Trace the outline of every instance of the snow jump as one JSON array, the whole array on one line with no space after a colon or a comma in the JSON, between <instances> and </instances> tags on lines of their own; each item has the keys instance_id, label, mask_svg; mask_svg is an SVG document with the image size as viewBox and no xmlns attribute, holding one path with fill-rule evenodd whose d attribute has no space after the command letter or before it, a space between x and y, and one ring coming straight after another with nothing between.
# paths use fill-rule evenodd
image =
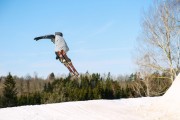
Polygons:
<instances>
[{"instance_id":1,"label":"snow jump","mask_svg":"<svg viewBox=\"0 0 180 120\"><path fill-rule=\"evenodd\" d=\"M56 60L58 60L65 65L68 69L71 75L74 76L78 77L79 75L79 74L73 65L71 59L69 59L66 53L69 51L69 47L68 47L66 42L63 37L63 34L60 32L55 32L55 35L52 34L48 35L47 35L36 37L33 39L37 41L43 39L49 39L55 44L55 48Z\"/></svg>"}]
</instances>

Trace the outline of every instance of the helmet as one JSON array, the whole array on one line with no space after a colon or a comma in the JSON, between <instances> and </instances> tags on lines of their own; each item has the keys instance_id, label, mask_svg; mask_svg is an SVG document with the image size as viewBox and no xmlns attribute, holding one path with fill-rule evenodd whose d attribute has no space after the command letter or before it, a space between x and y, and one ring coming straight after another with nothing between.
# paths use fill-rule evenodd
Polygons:
<instances>
[{"instance_id":1,"label":"helmet","mask_svg":"<svg viewBox=\"0 0 180 120\"><path fill-rule=\"evenodd\" d=\"M61 35L59 36L63 37L63 34L60 32L55 32L55 35Z\"/></svg>"}]
</instances>

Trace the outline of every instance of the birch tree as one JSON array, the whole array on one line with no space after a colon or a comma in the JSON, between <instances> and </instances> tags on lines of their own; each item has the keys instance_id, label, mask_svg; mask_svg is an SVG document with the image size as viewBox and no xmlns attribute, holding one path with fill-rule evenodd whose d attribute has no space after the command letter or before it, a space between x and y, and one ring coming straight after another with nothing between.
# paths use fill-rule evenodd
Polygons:
<instances>
[{"instance_id":1,"label":"birch tree","mask_svg":"<svg viewBox=\"0 0 180 120\"><path fill-rule=\"evenodd\" d=\"M180 0L167 0L163 1L155 1L152 8L151 6L147 12L146 11L142 19L142 24L141 31L142 31L137 40L138 41L137 52L137 57L136 62L139 67L139 68L143 68L144 71L146 67L149 71L150 68L152 73L157 71L160 73L167 73L169 77L167 78L173 82L174 78L177 74L179 70L180 60Z\"/></svg>"}]
</instances>

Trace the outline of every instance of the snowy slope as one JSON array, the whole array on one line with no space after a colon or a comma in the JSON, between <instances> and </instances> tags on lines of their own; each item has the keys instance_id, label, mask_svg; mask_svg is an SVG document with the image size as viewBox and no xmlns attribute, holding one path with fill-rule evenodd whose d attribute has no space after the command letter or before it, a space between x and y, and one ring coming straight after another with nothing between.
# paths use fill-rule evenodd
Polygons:
<instances>
[{"instance_id":1,"label":"snowy slope","mask_svg":"<svg viewBox=\"0 0 180 120\"><path fill-rule=\"evenodd\" d=\"M0 109L0 120L180 120L180 98L178 95L180 92L180 75L178 75L170 88L164 96L160 97L150 97L136 98L116 100L94 100L88 101L70 102L54 104L40 105L30 106L26 106Z\"/></svg>"},{"instance_id":2,"label":"snowy slope","mask_svg":"<svg viewBox=\"0 0 180 120\"><path fill-rule=\"evenodd\" d=\"M141 99L133 99L113 100L94 100L90 101L74 102L70 102L54 104L42 105L30 106L26 106L14 108L10 108L0 109L0 120L119 120L143 120L146 116L147 115L142 113L142 116L137 115L137 112L144 112L140 110L142 106L150 106L151 102L155 100L154 98L143 98Z\"/></svg>"}]
</instances>

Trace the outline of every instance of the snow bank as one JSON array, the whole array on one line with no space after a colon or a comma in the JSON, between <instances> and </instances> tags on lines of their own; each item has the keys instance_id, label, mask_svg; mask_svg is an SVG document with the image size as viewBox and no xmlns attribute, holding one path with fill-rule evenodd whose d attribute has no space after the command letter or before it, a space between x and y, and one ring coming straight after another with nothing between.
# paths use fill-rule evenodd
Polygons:
<instances>
[{"instance_id":1,"label":"snow bank","mask_svg":"<svg viewBox=\"0 0 180 120\"><path fill-rule=\"evenodd\" d=\"M163 99L169 101L167 102L172 102L172 100L174 104L174 102L179 103L180 103L180 74L179 74L174 81L171 86L164 95L163 98Z\"/></svg>"},{"instance_id":2,"label":"snow bank","mask_svg":"<svg viewBox=\"0 0 180 120\"><path fill-rule=\"evenodd\" d=\"M180 120L180 94L179 96L180 90L180 75L178 75L170 88L164 96L160 97L150 97L136 98L116 100L95 100L87 101L71 102L52 104L43 105L27 106L16 107L12 108L8 108L0 109L0 120Z\"/></svg>"},{"instance_id":3,"label":"snow bank","mask_svg":"<svg viewBox=\"0 0 180 120\"><path fill-rule=\"evenodd\" d=\"M171 86L163 96L158 100L154 106L153 106L156 111L160 111L163 119L161 120L165 119L170 120L180 120L180 73L175 79Z\"/></svg>"},{"instance_id":4,"label":"snow bank","mask_svg":"<svg viewBox=\"0 0 180 120\"><path fill-rule=\"evenodd\" d=\"M137 98L135 99L112 100L96 100L88 101L70 102L54 104L40 105L30 106L26 106L10 108L0 109L0 119L3 120L145 120L146 116L146 112L145 114L141 109L142 106L150 106L151 104L155 99L153 98Z\"/></svg>"}]
</instances>

